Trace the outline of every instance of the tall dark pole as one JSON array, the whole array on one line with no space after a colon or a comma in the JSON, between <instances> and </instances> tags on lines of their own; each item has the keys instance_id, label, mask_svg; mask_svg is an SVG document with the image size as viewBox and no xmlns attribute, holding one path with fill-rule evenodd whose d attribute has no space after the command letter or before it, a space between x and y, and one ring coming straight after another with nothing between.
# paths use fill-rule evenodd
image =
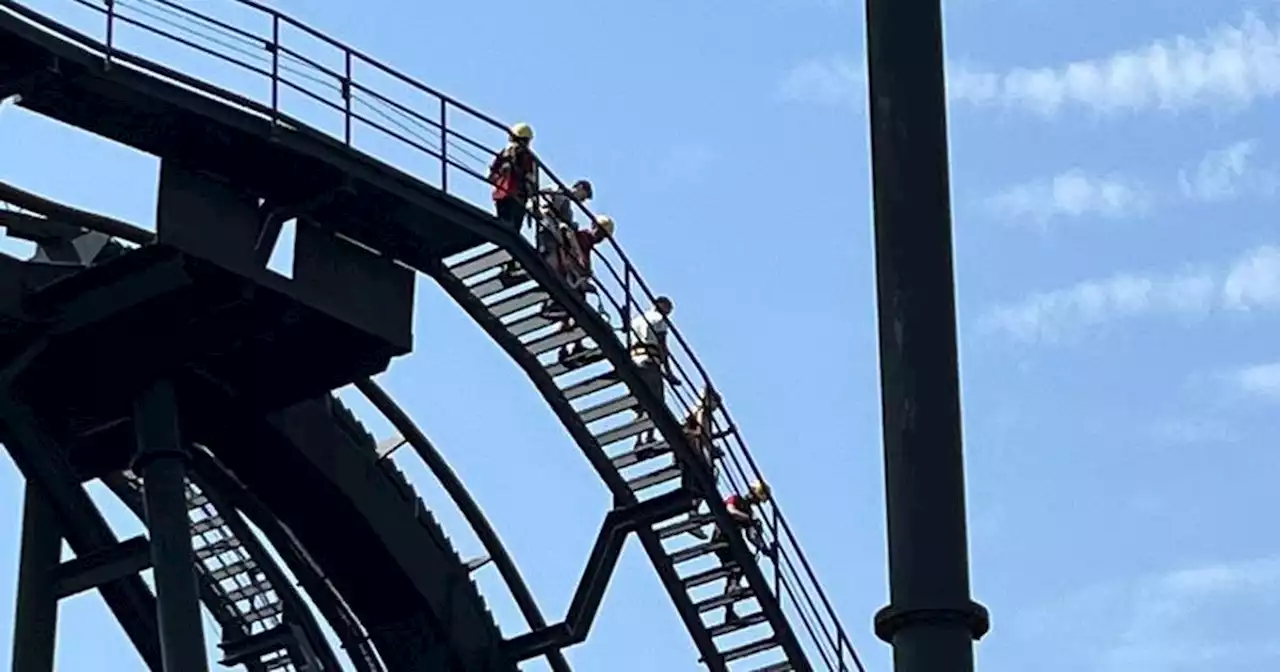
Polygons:
<instances>
[{"instance_id":1,"label":"tall dark pole","mask_svg":"<svg viewBox=\"0 0 1280 672\"><path fill-rule=\"evenodd\" d=\"M178 406L172 384L161 380L147 390L135 404L134 421L138 450L132 469L142 477L145 511L150 537L153 574L156 590L163 672L208 672L189 517L185 494L187 465L190 456L179 432Z\"/></svg>"},{"instance_id":2,"label":"tall dark pole","mask_svg":"<svg viewBox=\"0 0 1280 672\"><path fill-rule=\"evenodd\" d=\"M16 613L13 638L13 672L53 672L55 659L58 600L56 585L56 572L60 565L62 544L61 527L56 514L46 496L34 483L28 481L26 485Z\"/></svg>"},{"instance_id":3,"label":"tall dark pole","mask_svg":"<svg viewBox=\"0 0 1280 672\"><path fill-rule=\"evenodd\" d=\"M957 353L940 0L867 0L868 64L872 141L877 283L891 603L876 615L876 634L893 646L896 672L973 672L973 641L985 634L989 626L987 611L970 597Z\"/></svg>"}]
</instances>

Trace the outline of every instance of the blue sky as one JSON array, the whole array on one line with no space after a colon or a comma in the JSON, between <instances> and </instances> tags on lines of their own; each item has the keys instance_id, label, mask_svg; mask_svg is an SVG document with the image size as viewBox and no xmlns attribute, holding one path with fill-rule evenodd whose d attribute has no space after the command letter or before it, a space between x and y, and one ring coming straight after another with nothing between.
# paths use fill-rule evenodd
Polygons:
<instances>
[{"instance_id":1,"label":"blue sky","mask_svg":"<svg viewBox=\"0 0 1280 672\"><path fill-rule=\"evenodd\" d=\"M1272 4L1240 2L957 0L947 6L953 184L974 593L993 613L994 629L978 649L980 669L998 672L1274 670L1280 651L1260 625L1280 617L1280 549L1260 527L1278 500L1273 484L1280 462L1267 443L1279 431L1280 357L1273 344L1280 298L1280 245L1270 211L1280 190L1280 136L1269 121L1280 86L1280 13ZM676 298L675 319L709 368L870 668L888 670L890 653L870 633L870 618L886 597L861 5L840 0L659 2L603 7L567 1L429 4L369 0L361 5L283 0L276 6L504 120L533 122L540 152L563 177L590 176L597 188L596 210L615 216L621 241L653 287ZM381 377L462 473L514 554L550 618L562 615L608 501L602 486L526 378L433 285L421 282L416 351ZM155 160L10 109L0 114L0 178L69 202L149 226L154 216ZM629 546L590 640L570 653L579 670L695 670L696 655L644 556ZM62 672L141 669L98 597L82 595L63 606L64 623L92 636L62 643ZM429 476L407 453L398 459L467 553L478 547ZM0 468L0 539L16 539L21 488L9 463ZM510 634L521 626L501 588L482 570L482 588ZM193 72L262 92L206 62L164 51ZM61 0L34 3L72 21L88 21ZM15 576L16 546L0 554L0 576ZM357 406L369 427L390 434L374 412ZM0 604L12 601L12 580L0 582ZM0 608L0 641L8 641L7 613Z\"/></svg>"}]
</instances>

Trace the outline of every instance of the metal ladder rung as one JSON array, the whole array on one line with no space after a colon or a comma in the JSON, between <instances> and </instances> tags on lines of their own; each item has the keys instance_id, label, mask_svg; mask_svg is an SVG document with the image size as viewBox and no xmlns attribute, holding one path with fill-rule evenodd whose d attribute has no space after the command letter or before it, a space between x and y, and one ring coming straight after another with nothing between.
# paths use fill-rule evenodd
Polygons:
<instances>
[{"instance_id":1,"label":"metal ladder rung","mask_svg":"<svg viewBox=\"0 0 1280 672\"><path fill-rule=\"evenodd\" d=\"M194 549L195 554L198 560L204 560L228 551L241 548L242 544L238 538L230 536Z\"/></svg>"},{"instance_id":2,"label":"metal ladder rung","mask_svg":"<svg viewBox=\"0 0 1280 672\"><path fill-rule=\"evenodd\" d=\"M185 502L186 501L188 511L195 509L198 509L209 503L207 496L200 492L187 489Z\"/></svg>"},{"instance_id":3,"label":"metal ladder rung","mask_svg":"<svg viewBox=\"0 0 1280 672\"><path fill-rule=\"evenodd\" d=\"M638 492L667 482L679 477L683 470L677 465L672 465L628 481L627 484L633 492Z\"/></svg>"},{"instance_id":4,"label":"metal ladder rung","mask_svg":"<svg viewBox=\"0 0 1280 672\"><path fill-rule=\"evenodd\" d=\"M496 276L492 278L482 281L473 286L469 287L469 291L477 298L482 300L506 290L522 287L531 283L531 279L527 278L520 278L514 281L506 281L502 276Z\"/></svg>"},{"instance_id":5,"label":"metal ladder rung","mask_svg":"<svg viewBox=\"0 0 1280 672\"><path fill-rule=\"evenodd\" d=\"M620 469L626 468L671 452L665 441L659 440L641 446L612 458L611 462L615 468Z\"/></svg>"},{"instance_id":6,"label":"metal ladder rung","mask_svg":"<svg viewBox=\"0 0 1280 672\"><path fill-rule=\"evenodd\" d=\"M514 321L505 325L508 332L518 338L530 333L537 331L558 322L558 320L554 320L544 316L539 313L534 314Z\"/></svg>"},{"instance_id":7,"label":"metal ladder rung","mask_svg":"<svg viewBox=\"0 0 1280 672\"><path fill-rule=\"evenodd\" d=\"M195 522L191 523L191 529L192 535L203 534L215 530L219 530L225 527L225 522L220 514Z\"/></svg>"},{"instance_id":8,"label":"metal ladder rung","mask_svg":"<svg viewBox=\"0 0 1280 672\"><path fill-rule=\"evenodd\" d=\"M510 253L503 249L496 249L480 256L458 263L450 268L450 273L464 281L478 274L493 268L499 267L512 259Z\"/></svg>"},{"instance_id":9,"label":"metal ladder rung","mask_svg":"<svg viewBox=\"0 0 1280 672\"><path fill-rule=\"evenodd\" d=\"M714 522L714 516L707 514L694 514L685 519L677 522L673 524L665 525L656 529L655 532L660 539L665 539L697 529L701 528Z\"/></svg>"},{"instance_id":10,"label":"metal ladder rung","mask_svg":"<svg viewBox=\"0 0 1280 672\"><path fill-rule=\"evenodd\" d=\"M752 590L744 588L736 590L732 593L720 595L702 601L695 604L695 608L699 613L703 613L754 598L755 594Z\"/></svg>"},{"instance_id":11,"label":"metal ladder rung","mask_svg":"<svg viewBox=\"0 0 1280 672\"><path fill-rule=\"evenodd\" d=\"M598 347L581 351L564 362L555 361L545 367L547 374L554 378L569 372L589 366L605 359L602 351Z\"/></svg>"},{"instance_id":12,"label":"metal ladder rung","mask_svg":"<svg viewBox=\"0 0 1280 672\"><path fill-rule=\"evenodd\" d=\"M730 662L757 654L768 650L777 647L778 643L774 635L771 635L767 638L731 649L723 653L722 657L725 662Z\"/></svg>"},{"instance_id":13,"label":"metal ladder rung","mask_svg":"<svg viewBox=\"0 0 1280 672\"><path fill-rule=\"evenodd\" d=\"M534 288L498 302L486 307L493 316L500 319L521 310L528 308L548 299L550 295L535 284Z\"/></svg>"},{"instance_id":14,"label":"metal ladder rung","mask_svg":"<svg viewBox=\"0 0 1280 672\"><path fill-rule=\"evenodd\" d=\"M595 405L579 411L578 415L584 423L589 424L637 407L638 401L628 392L624 396L612 399Z\"/></svg>"},{"instance_id":15,"label":"metal ladder rung","mask_svg":"<svg viewBox=\"0 0 1280 672\"><path fill-rule=\"evenodd\" d=\"M560 330L553 334L537 339L525 344L526 351L535 356L557 349L563 346L583 340L588 334L580 327L574 327L567 330Z\"/></svg>"},{"instance_id":16,"label":"metal ladder rung","mask_svg":"<svg viewBox=\"0 0 1280 672\"><path fill-rule=\"evenodd\" d=\"M767 617L762 610L745 616L741 616L736 620L729 622L724 622L708 628L709 635L714 638L742 630L763 623L767 621Z\"/></svg>"},{"instance_id":17,"label":"metal ladder rung","mask_svg":"<svg viewBox=\"0 0 1280 672\"><path fill-rule=\"evenodd\" d=\"M705 542L668 554L673 564L678 564L704 556L720 549L728 547L728 542L716 541L714 542Z\"/></svg>"},{"instance_id":18,"label":"metal ladder rung","mask_svg":"<svg viewBox=\"0 0 1280 672\"><path fill-rule=\"evenodd\" d=\"M236 576L242 573L249 572L257 570L256 562L251 558L245 558L236 562L217 569L212 569L208 572L211 579L219 581Z\"/></svg>"},{"instance_id":19,"label":"metal ladder rung","mask_svg":"<svg viewBox=\"0 0 1280 672\"><path fill-rule=\"evenodd\" d=\"M732 574L735 565L723 565L718 567L691 575L687 577L682 578L681 582L687 590L715 581L719 579L726 578Z\"/></svg>"},{"instance_id":20,"label":"metal ladder rung","mask_svg":"<svg viewBox=\"0 0 1280 672\"><path fill-rule=\"evenodd\" d=\"M646 417L642 419L605 432L596 436L598 443L602 447L633 437L653 428L653 421Z\"/></svg>"},{"instance_id":21,"label":"metal ladder rung","mask_svg":"<svg viewBox=\"0 0 1280 672\"><path fill-rule=\"evenodd\" d=\"M604 390L621 383L613 369L604 373L573 384L562 390L563 397L570 401Z\"/></svg>"}]
</instances>

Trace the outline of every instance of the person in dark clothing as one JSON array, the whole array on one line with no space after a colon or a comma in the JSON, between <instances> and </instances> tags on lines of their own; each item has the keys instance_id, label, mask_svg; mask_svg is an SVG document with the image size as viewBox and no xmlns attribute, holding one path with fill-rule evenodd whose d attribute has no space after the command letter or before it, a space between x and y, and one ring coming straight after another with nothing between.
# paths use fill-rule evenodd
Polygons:
<instances>
[{"instance_id":1,"label":"person in dark clothing","mask_svg":"<svg viewBox=\"0 0 1280 672\"><path fill-rule=\"evenodd\" d=\"M707 491L700 487L695 479L695 469L705 469L710 471L713 480L719 477L716 461L723 453L714 443L712 432L713 416L720 405L719 395L709 386L704 392L698 404L693 408L685 419L682 428L687 441L701 462L692 465L681 462L682 475L681 486L695 495L695 510L706 499L715 495L715 490ZM708 534L700 527L689 530L689 534L701 539L706 539Z\"/></svg>"},{"instance_id":2,"label":"person in dark clothing","mask_svg":"<svg viewBox=\"0 0 1280 672\"><path fill-rule=\"evenodd\" d=\"M742 496L735 494L725 498L724 503L735 525L733 533L749 532L753 543L760 550L759 530L760 524L753 514L755 507L770 500L771 494L769 486L760 480L751 485L749 494ZM740 582L744 572L741 566L734 558L728 546L714 550L722 565L730 568L730 573L726 580L724 595L730 595L740 590ZM711 540L712 545L725 542L726 533L717 525ZM726 606L725 622L730 623L739 619L732 603Z\"/></svg>"}]
</instances>

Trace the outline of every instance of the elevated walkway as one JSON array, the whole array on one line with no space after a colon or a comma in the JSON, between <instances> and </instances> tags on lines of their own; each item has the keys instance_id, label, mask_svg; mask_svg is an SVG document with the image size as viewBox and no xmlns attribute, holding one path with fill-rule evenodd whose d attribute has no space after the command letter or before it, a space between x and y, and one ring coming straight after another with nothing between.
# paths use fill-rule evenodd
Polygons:
<instances>
[{"instance_id":1,"label":"elevated walkway","mask_svg":"<svg viewBox=\"0 0 1280 672\"><path fill-rule=\"evenodd\" d=\"M117 29L111 40L75 33L13 1L0 6L0 65L25 107L158 155L165 164L205 179L229 183L299 221L363 245L388 259L432 276L495 340L531 378L621 506L651 501L673 485L681 464L696 464L697 459L680 430L680 420L695 404L694 394L714 387L681 334L672 330L673 372L683 384L664 402L643 386L617 330L648 309L654 298L630 261L611 240L596 251L594 284L607 314L604 318L553 273L525 240L458 195L484 192L484 166L505 135L504 125L274 11L242 0L242 8L256 12L269 24L301 30L338 51L346 63L377 70L415 90L413 99L382 93L345 72L328 70L270 33L248 33L275 67L259 71L273 94L262 100L220 89L121 48L121 29L137 23L174 38L143 18L103 17ZM714 548L680 544L686 537L670 517L641 528L640 538L708 666L711 670L862 670L851 643L776 503L762 510L763 544L771 558L758 559L741 537L729 535L731 561L744 570L750 589L732 600L758 603L747 625L716 622L715 613L727 603L701 594L720 577L718 568L692 565ZM721 410L713 420L722 482L703 469L693 471L700 487L739 493L761 475L727 412ZM342 115L341 130L328 136L287 113L277 92L298 89ZM416 152L415 176L372 158L359 141L370 128ZM503 295L487 283L496 263L506 256L525 271L526 284ZM570 373L553 362L557 345L577 341L587 344L589 364ZM571 315L575 328L563 335L527 313L547 301ZM317 95L295 71L308 67L311 78L331 81L338 96ZM662 438L651 446L634 446L631 440L651 425ZM727 526L727 513L718 497L710 498L710 521ZM219 27L219 22L198 10L180 9L191 23ZM244 63L211 47L203 52L238 68ZM394 128L367 111L375 108L402 121ZM571 643L573 636L543 637L553 645ZM626 420L633 411L644 411L644 422ZM430 160L439 170L420 170Z\"/></svg>"}]
</instances>

